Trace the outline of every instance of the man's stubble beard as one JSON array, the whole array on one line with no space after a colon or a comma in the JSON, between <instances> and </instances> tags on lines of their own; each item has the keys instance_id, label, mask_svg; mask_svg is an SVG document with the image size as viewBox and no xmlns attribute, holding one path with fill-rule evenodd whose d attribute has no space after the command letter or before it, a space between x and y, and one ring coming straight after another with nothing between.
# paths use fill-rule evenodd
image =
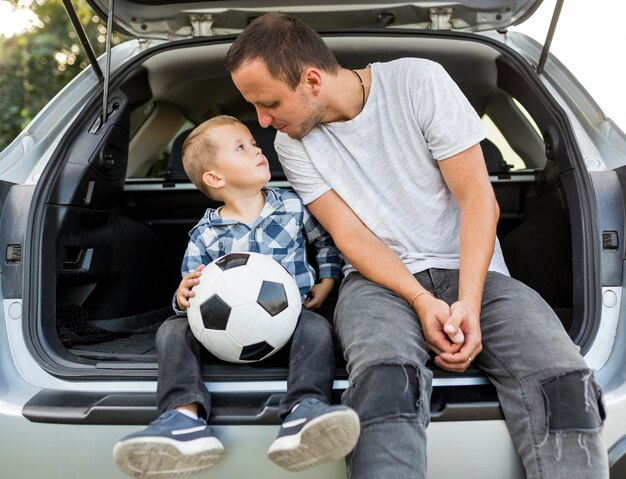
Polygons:
<instances>
[{"instance_id":1,"label":"man's stubble beard","mask_svg":"<svg viewBox=\"0 0 626 479\"><path fill-rule=\"evenodd\" d=\"M323 121L327 108L320 104L306 101L306 97L302 96L302 107L310 112L309 114L302 123L297 131L288 135L293 139L300 140L310 132L314 127L323 122Z\"/></svg>"}]
</instances>

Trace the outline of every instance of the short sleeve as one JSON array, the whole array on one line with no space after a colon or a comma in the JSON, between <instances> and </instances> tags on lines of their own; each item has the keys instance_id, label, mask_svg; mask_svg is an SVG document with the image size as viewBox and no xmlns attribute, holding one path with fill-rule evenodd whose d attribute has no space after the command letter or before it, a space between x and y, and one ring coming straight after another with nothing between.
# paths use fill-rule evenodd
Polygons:
<instances>
[{"instance_id":1,"label":"short sleeve","mask_svg":"<svg viewBox=\"0 0 626 479\"><path fill-rule=\"evenodd\" d=\"M286 176L294 190L298 193L305 205L310 203L331 189L331 187L322 177L307 153L301 141L295 140L283 133L277 131L275 142L275 149Z\"/></svg>"},{"instance_id":2,"label":"short sleeve","mask_svg":"<svg viewBox=\"0 0 626 479\"><path fill-rule=\"evenodd\" d=\"M418 86L418 100L415 105L415 112L418 122L433 158L440 160L447 159L478 143L487 136L487 129L468 100L457 85L440 64L429 62L430 66L422 77L422 84Z\"/></svg>"}]
</instances>

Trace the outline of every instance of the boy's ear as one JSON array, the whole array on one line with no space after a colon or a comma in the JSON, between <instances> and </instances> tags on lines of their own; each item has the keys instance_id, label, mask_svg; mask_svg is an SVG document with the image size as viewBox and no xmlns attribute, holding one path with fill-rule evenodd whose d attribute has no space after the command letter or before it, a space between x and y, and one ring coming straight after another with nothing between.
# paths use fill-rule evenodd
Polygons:
<instances>
[{"instance_id":1,"label":"boy's ear","mask_svg":"<svg viewBox=\"0 0 626 479\"><path fill-rule=\"evenodd\" d=\"M225 187L225 181L223 177L217 172L213 170L210 171L207 171L203 174L202 179L203 183L209 187L217 189Z\"/></svg>"}]
</instances>

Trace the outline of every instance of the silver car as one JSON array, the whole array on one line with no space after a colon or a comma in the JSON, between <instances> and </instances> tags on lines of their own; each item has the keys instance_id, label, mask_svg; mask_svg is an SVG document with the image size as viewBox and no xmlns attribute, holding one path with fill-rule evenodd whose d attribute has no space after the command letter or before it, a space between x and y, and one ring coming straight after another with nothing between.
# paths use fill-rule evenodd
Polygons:
<instances>
[{"instance_id":1,"label":"silver car","mask_svg":"<svg viewBox=\"0 0 626 479\"><path fill-rule=\"evenodd\" d=\"M424 57L443 64L489 128L490 137L481 144L501 211L498 234L511 274L538 291L552 307L604 387L608 416L604 434L610 457L611 478L626 477L626 319L622 305L625 255L624 192L626 185L626 138L562 64L534 40L506 29L527 19L542 0L319 1L307 3L202 0L183 2L131 0L91 0L92 6L118 30L137 37L108 51L62 90L0 156L1 250L0 277L3 302L0 342L0 473L3 478L122 478L112 459L112 446L122 436L142 428L156 417L155 397L157 366L154 346L155 330L169 315L188 232L208 206L216 206L193 187L181 169L181 143L190 128L214 114L228 113L245 121L272 164L272 185L289 187L273 149L273 130L259 128L253 108L242 99L224 68L222 59L236 35L254 18L270 10L291 13L318 30L344 67L354 68L406 56ZM434 381L428 437L429 478L522 478L524 472L508 433L494 388L477 368L456 375L433 367ZM207 355L203 367L205 383L214 396L213 424L227 451L224 459L204 476L218 478L293 478L266 458L266 450L278 431L277 405L286 388L286 352L262 362L246 365L227 364ZM344 463L336 462L299 474L299 478L344 478ZM338 353L334 392L337 403L347 384L345 364ZM333 301L323 313L332 316Z\"/></svg>"}]
</instances>

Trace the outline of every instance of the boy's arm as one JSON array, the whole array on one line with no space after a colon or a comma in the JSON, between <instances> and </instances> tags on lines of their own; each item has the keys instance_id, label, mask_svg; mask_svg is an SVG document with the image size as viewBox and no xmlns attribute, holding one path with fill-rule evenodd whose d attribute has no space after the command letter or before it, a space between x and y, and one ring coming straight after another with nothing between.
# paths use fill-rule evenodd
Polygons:
<instances>
[{"instance_id":1,"label":"boy's arm","mask_svg":"<svg viewBox=\"0 0 626 479\"><path fill-rule=\"evenodd\" d=\"M322 278L319 282L313 285L303 303L304 307L308 309L315 309L321 307L331 292L335 285L335 279L329 278Z\"/></svg>"},{"instance_id":2,"label":"boy's arm","mask_svg":"<svg viewBox=\"0 0 626 479\"><path fill-rule=\"evenodd\" d=\"M204 238L200 231L197 229L193 231L183 258L181 269L182 279L178 289L175 291L172 302L172 307L175 313L179 315L186 313L187 305L179 303L183 300L179 296L183 289L190 289L196 284L195 280L199 277L199 267L211 263L214 259L208 254ZM185 292L184 295L187 299L192 296Z\"/></svg>"},{"instance_id":3,"label":"boy's arm","mask_svg":"<svg viewBox=\"0 0 626 479\"><path fill-rule=\"evenodd\" d=\"M199 267L185 275L184 275L176 292L173 304L173 308L178 315L180 310L180 312L185 312L188 308L190 304L189 301L196 294L191 289L199 283L201 273L205 266L203 263Z\"/></svg>"},{"instance_id":4,"label":"boy's arm","mask_svg":"<svg viewBox=\"0 0 626 479\"><path fill-rule=\"evenodd\" d=\"M309 212L303 205L303 228L308 242L314 245L316 252L316 259L318 266L320 279L330 278L334 280L339 280L341 276L341 256L331 237L322 226Z\"/></svg>"}]
</instances>

